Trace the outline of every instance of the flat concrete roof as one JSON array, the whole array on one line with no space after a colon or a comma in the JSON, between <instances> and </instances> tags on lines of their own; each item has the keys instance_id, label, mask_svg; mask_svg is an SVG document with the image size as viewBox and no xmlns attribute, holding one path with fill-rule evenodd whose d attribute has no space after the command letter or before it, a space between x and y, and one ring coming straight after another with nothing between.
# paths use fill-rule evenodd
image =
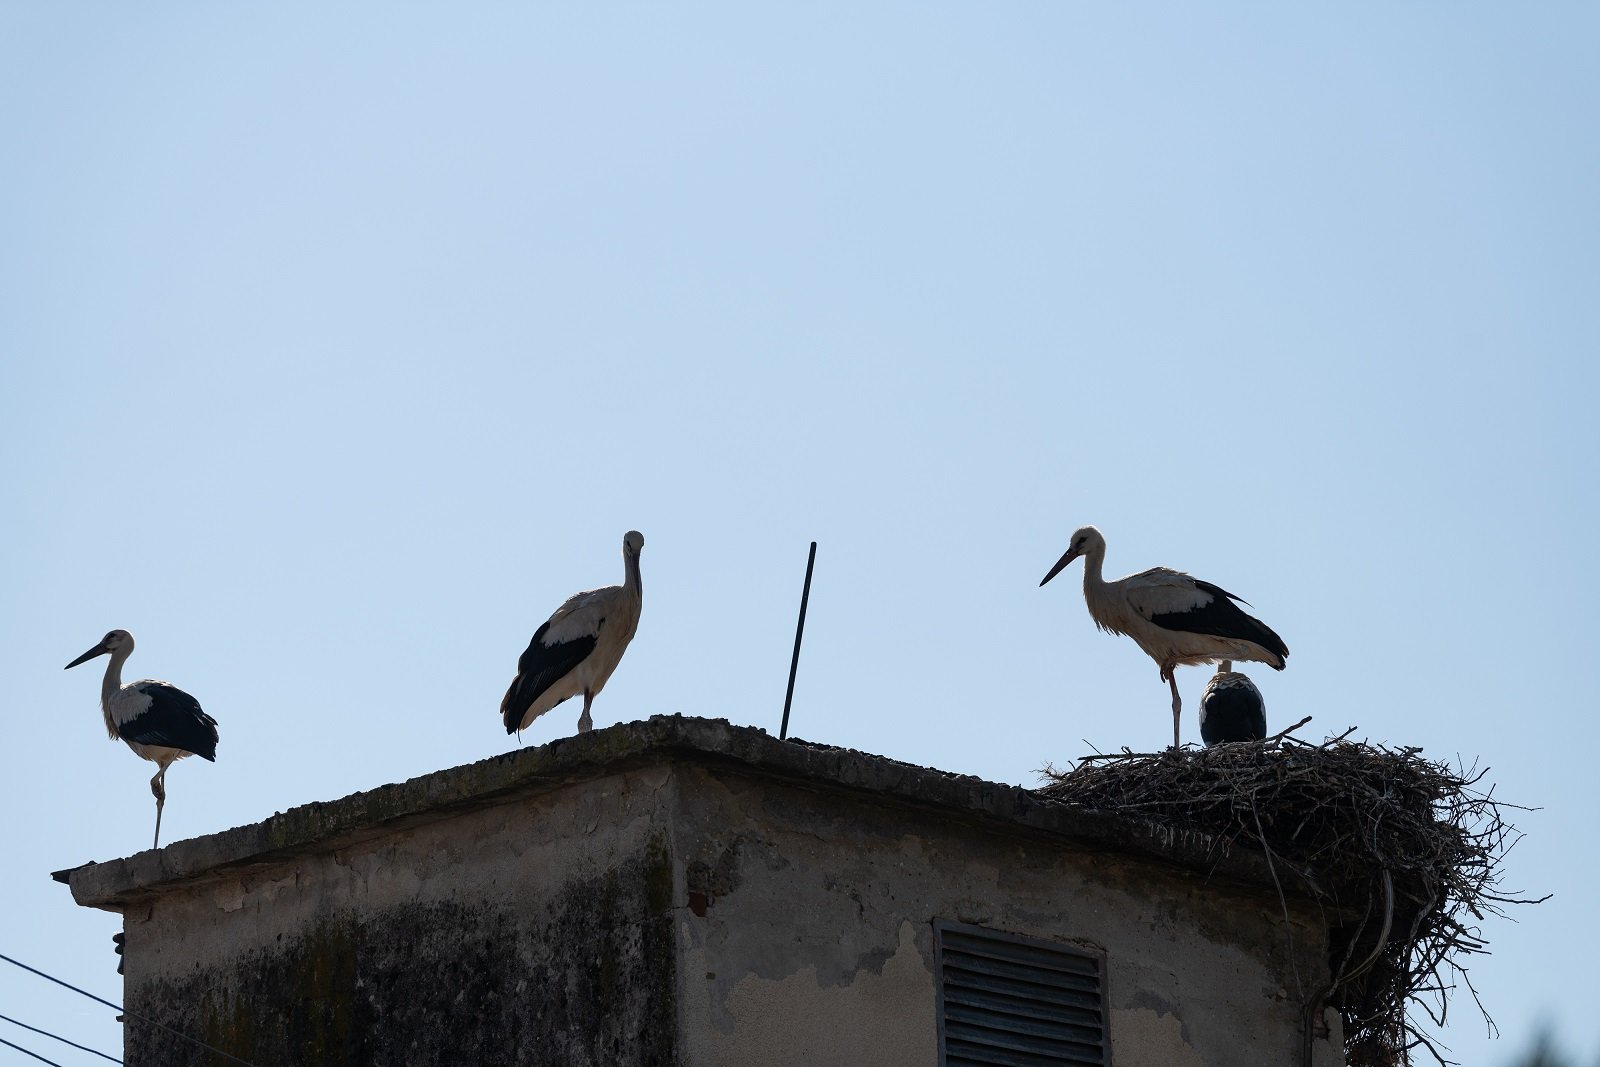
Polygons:
<instances>
[{"instance_id":1,"label":"flat concrete roof","mask_svg":"<svg viewBox=\"0 0 1600 1067\"><path fill-rule=\"evenodd\" d=\"M911 805L989 824L995 831L1070 841L1083 850L1140 857L1247 884L1271 888L1272 874L1261 854L1245 848L1224 849L1206 835L1175 834L1144 820L1078 809L1026 789L905 763L872 754L794 739L779 740L763 730L715 720L673 715L620 724L328 801L301 805L262 821L121 858L53 873L56 880L68 883L77 904L119 912L181 885L292 862L295 857L340 848L402 829L645 765L681 763L717 766L862 797L862 801Z\"/></svg>"}]
</instances>

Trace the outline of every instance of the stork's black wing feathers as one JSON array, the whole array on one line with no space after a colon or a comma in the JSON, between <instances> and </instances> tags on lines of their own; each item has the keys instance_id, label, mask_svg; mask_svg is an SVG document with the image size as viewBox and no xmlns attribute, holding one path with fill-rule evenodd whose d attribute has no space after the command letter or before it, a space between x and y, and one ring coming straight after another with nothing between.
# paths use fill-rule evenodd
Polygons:
<instances>
[{"instance_id":1,"label":"stork's black wing feathers","mask_svg":"<svg viewBox=\"0 0 1600 1067\"><path fill-rule=\"evenodd\" d=\"M1215 635L1219 637L1249 640L1274 653L1281 658L1289 654L1286 644L1270 627L1242 610L1235 604L1240 598L1211 583L1194 579L1194 586L1212 595L1210 602L1189 610L1149 616L1151 622L1168 630ZM1283 669L1280 664L1269 664L1277 669Z\"/></svg>"},{"instance_id":2,"label":"stork's black wing feathers","mask_svg":"<svg viewBox=\"0 0 1600 1067\"><path fill-rule=\"evenodd\" d=\"M598 643L595 635L587 635L547 646L543 641L550 625L547 621L534 634L527 649L519 658L517 675L503 698L501 710L508 734L516 731L524 714L538 697L572 670L592 653Z\"/></svg>"},{"instance_id":3,"label":"stork's black wing feathers","mask_svg":"<svg viewBox=\"0 0 1600 1067\"><path fill-rule=\"evenodd\" d=\"M138 684L138 691L149 698L151 703L144 711L117 727L119 738L138 744L178 748L214 762L219 738L216 719L204 712L195 697L172 685L160 682L143 682Z\"/></svg>"}]
</instances>

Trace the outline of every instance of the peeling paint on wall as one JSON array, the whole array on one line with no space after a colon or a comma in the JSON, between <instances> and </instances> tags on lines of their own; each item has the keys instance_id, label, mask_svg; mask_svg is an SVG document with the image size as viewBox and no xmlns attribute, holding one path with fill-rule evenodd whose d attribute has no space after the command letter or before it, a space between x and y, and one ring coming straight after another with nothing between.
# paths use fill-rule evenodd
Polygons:
<instances>
[{"instance_id":1,"label":"peeling paint on wall","mask_svg":"<svg viewBox=\"0 0 1600 1067\"><path fill-rule=\"evenodd\" d=\"M713 1028L685 1027L685 1062L701 1067L750 1067L754 1065L872 1065L876 1067L925 1067L935 1062L936 1038L933 979L912 924L902 922L896 949L873 965L869 962L844 981L824 982L813 967L803 967L783 977L768 978L750 974L736 980L721 995L720 1014L733 1025ZM685 992L687 1014L703 1019L715 986L704 981L694 993ZM690 954L691 968L707 966L704 952Z\"/></svg>"}]
</instances>

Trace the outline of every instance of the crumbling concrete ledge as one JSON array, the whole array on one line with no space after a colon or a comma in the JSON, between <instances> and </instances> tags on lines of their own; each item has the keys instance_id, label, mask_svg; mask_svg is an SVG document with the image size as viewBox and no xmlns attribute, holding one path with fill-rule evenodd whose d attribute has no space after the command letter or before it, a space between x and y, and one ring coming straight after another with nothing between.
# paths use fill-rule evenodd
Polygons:
<instances>
[{"instance_id":1,"label":"crumbling concrete ledge","mask_svg":"<svg viewBox=\"0 0 1600 1067\"><path fill-rule=\"evenodd\" d=\"M679 762L738 769L799 781L814 789L868 795L882 802L939 810L953 817L981 821L994 832L1065 838L1081 851L1145 856L1204 876L1265 888L1275 885L1265 856L1242 849L1222 850L1214 840L1199 836L1174 836L1142 820L1074 809L1027 789L905 763L867 753L792 739L781 741L757 728L735 726L724 720L669 715L622 724L327 801L305 804L256 823L117 859L56 872L78 904L120 913L181 883L196 883L286 863L301 855L343 847L478 808L501 804L634 767Z\"/></svg>"}]
</instances>

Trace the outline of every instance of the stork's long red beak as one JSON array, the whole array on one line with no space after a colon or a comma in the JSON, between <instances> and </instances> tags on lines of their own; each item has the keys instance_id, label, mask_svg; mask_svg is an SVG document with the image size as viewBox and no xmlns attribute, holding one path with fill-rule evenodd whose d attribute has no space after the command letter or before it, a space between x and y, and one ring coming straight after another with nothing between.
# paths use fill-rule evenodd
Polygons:
<instances>
[{"instance_id":1,"label":"stork's long red beak","mask_svg":"<svg viewBox=\"0 0 1600 1067\"><path fill-rule=\"evenodd\" d=\"M70 669L100 655L106 654L109 650L104 645L104 643L100 643L75 659L67 665L64 669Z\"/></svg>"},{"instance_id":2,"label":"stork's long red beak","mask_svg":"<svg viewBox=\"0 0 1600 1067\"><path fill-rule=\"evenodd\" d=\"M1056 563L1039 583L1041 587L1047 583L1078 556L1076 549L1069 549Z\"/></svg>"}]
</instances>

